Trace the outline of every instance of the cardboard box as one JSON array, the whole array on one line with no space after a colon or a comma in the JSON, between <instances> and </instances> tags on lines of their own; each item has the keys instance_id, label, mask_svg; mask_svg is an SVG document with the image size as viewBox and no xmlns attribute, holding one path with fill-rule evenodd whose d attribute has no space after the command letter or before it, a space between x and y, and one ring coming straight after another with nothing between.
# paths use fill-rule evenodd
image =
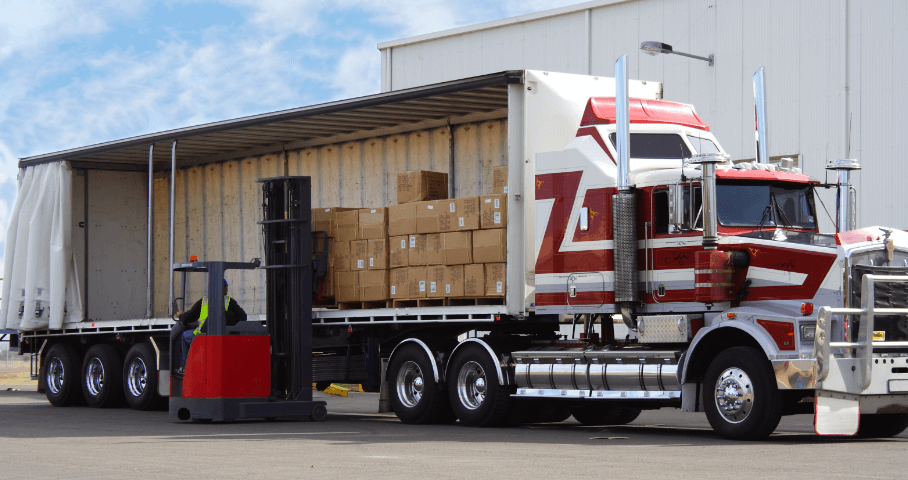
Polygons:
<instances>
[{"instance_id":1,"label":"cardboard box","mask_svg":"<svg viewBox=\"0 0 908 480\"><path fill-rule=\"evenodd\" d=\"M336 240L341 241L353 241L358 239L359 229L359 214L358 210L348 210L350 211L335 212L333 215L335 227L334 226Z\"/></svg>"},{"instance_id":2,"label":"cardboard box","mask_svg":"<svg viewBox=\"0 0 908 480\"><path fill-rule=\"evenodd\" d=\"M438 232L445 232L456 231L457 219L457 199L449 199L447 200L439 200L435 202L435 211L437 212Z\"/></svg>"},{"instance_id":3,"label":"cardboard box","mask_svg":"<svg viewBox=\"0 0 908 480\"><path fill-rule=\"evenodd\" d=\"M427 235L423 234L409 235L409 248L408 261L410 266L422 266L427 265Z\"/></svg>"},{"instance_id":4,"label":"cardboard box","mask_svg":"<svg viewBox=\"0 0 908 480\"><path fill-rule=\"evenodd\" d=\"M416 203L416 233L436 233L442 231L439 226L438 210L436 205L438 201L422 201Z\"/></svg>"},{"instance_id":5,"label":"cardboard box","mask_svg":"<svg viewBox=\"0 0 908 480\"><path fill-rule=\"evenodd\" d=\"M335 300L338 302L355 302L360 301L360 290L358 280L358 272L354 272L337 272L336 277L336 285Z\"/></svg>"},{"instance_id":6,"label":"cardboard box","mask_svg":"<svg viewBox=\"0 0 908 480\"><path fill-rule=\"evenodd\" d=\"M425 267L408 267L408 298L413 299L426 298L427 290L426 280L427 268Z\"/></svg>"},{"instance_id":7,"label":"cardboard box","mask_svg":"<svg viewBox=\"0 0 908 480\"><path fill-rule=\"evenodd\" d=\"M352 263L353 263L351 255L350 242L344 241L346 242L335 241L333 249L329 258L329 266L331 262L330 258L333 257L333 269L338 272L343 271L350 271Z\"/></svg>"},{"instance_id":8,"label":"cardboard box","mask_svg":"<svg viewBox=\"0 0 908 480\"><path fill-rule=\"evenodd\" d=\"M508 178L508 166L502 166L500 167L495 167L493 170L493 194L507 194L508 192L507 184Z\"/></svg>"},{"instance_id":9,"label":"cardboard box","mask_svg":"<svg viewBox=\"0 0 908 480\"><path fill-rule=\"evenodd\" d=\"M445 264L450 265L469 264L474 263L472 253L473 244L472 239L473 231L463 231L461 232L448 232L443 234Z\"/></svg>"},{"instance_id":10,"label":"cardboard box","mask_svg":"<svg viewBox=\"0 0 908 480\"><path fill-rule=\"evenodd\" d=\"M456 265L454 266L446 266L444 273L444 295L447 297L464 297L464 265Z\"/></svg>"},{"instance_id":11,"label":"cardboard box","mask_svg":"<svg viewBox=\"0 0 908 480\"><path fill-rule=\"evenodd\" d=\"M390 270L390 298L405 299L409 297L408 268L398 268Z\"/></svg>"},{"instance_id":12,"label":"cardboard box","mask_svg":"<svg viewBox=\"0 0 908 480\"><path fill-rule=\"evenodd\" d=\"M357 210L353 208L331 207L333 208L317 208L311 210L312 220L312 231L324 231L328 232L328 236L333 238L336 237L336 227L334 213L355 210Z\"/></svg>"},{"instance_id":13,"label":"cardboard box","mask_svg":"<svg viewBox=\"0 0 908 480\"><path fill-rule=\"evenodd\" d=\"M319 299L331 298L335 296L335 281L336 273L333 269L329 268L326 272L326 276L319 280L321 283L318 290L319 294Z\"/></svg>"},{"instance_id":14,"label":"cardboard box","mask_svg":"<svg viewBox=\"0 0 908 480\"><path fill-rule=\"evenodd\" d=\"M506 255L507 251L506 245L507 237L507 229L489 229L487 230L479 230L472 232L473 240L473 261L476 263L502 263L507 261Z\"/></svg>"},{"instance_id":15,"label":"cardboard box","mask_svg":"<svg viewBox=\"0 0 908 480\"><path fill-rule=\"evenodd\" d=\"M416 220L417 203L408 203L404 204L387 206L388 210L389 236L397 236L413 234L417 233Z\"/></svg>"},{"instance_id":16,"label":"cardboard box","mask_svg":"<svg viewBox=\"0 0 908 480\"><path fill-rule=\"evenodd\" d=\"M426 234L426 263L429 265L445 265L443 237L441 233L434 233L432 234Z\"/></svg>"},{"instance_id":17,"label":"cardboard box","mask_svg":"<svg viewBox=\"0 0 908 480\"><path fill-rule=\"evenodd\" d=\"M481 216L480 227L483 229L498 228L507 228L507 196L502 194L497 195L488 195L480 197L480 210Z\"/></svg>"},{"instance_id":18,"label":"cardboard box","mask_svg":"<svg viewBox=\"0 0 908 480\"><path fill-rule=\"evenodd\" d=\"M365 270L368 265L368 240L357 240L350 243L351 259L350 270L353 271Z\"/></svg>"},{"instance_id":19,"label":"cardboard box","mask_svg":"<svg viewBox=\"0 0 908 480\"><path fill-rule=\"evenodd\" d=\"M368 259L367 270L387 270L389 268L389 239L385 238L383 239L374 239L368 240Z\"/></svg>"},{"instance_id":20,"label":"cardboard box","mask_svg":"<svg viewBox=\"0 0 908 480\"><path fill-rule=\"evenodd\" d=\"M476 230L480 228L480 206L479 197L464 197L456 200L456 212L452 221L452 228L457 231L472 230Z\"/></svg>"},{"instance_id":21,"label":"cardboard box","mask_svg":"<svg viewBox=\"0 0 908 480\"><path fill-rule=\"evenodd\" d=\"M389 243L389 268L394 268L405 267L409 265L409 236L398 236L390 238Z\"/></svg>"},{"instance_id":22,"label":"cardboard box","mask_svg":"<svg viewBox=\"0 0 908 480\"><path fill-rule=\"evenodd\" d=\"M359 278L358 279L360 291L360 301L380 301L390 299L390 279L389 270L368 270L359 272Z\"/></svg>"},{"instance_id":23,"label":"cardboard box","mask_svg":"<svg viewBox=\"0 0 908 480\"><path fill-rule=\"evenodd\" d=\"M427 298L441 298L445 296L444 279L445 266L437 265L427 267Z\"/></svg>"},{"instance_id":24,"label":"cardboard box","mask_svg":"<svg viewBox=\"0 0 908 480\"><path fill-rule=\"evenodd\" d=\"M385 207L370 209L359 209L359 228L358 239L379 239L388 237L388 209Z\"/></svg>"},{"instance_id":25,"label":"cardboard box","mask_svg":"<svg viewBox=\"0 0 908 480\"><path fill-rule=\"evenodd\" d=\"M434 200L448 198L448 177L447 173L424 171L413 171L398 174L397 179L397 200L399 204L428 200Z\"/></svg>"},{"instance_id":26,"label":"cardboard box","mask_svg":"<svg viewBox=\"0 0 908 480\"><path fill-rule=\"evenodd\" d=\"M464 274L464 296L469 297L478 297L485 296L485 269L483 264L472 264L463 266Z\"/></svg>"},{"instance_id":27,"label":"cardboard box","mask_svg":"<svg viewBox=\"0 0 908 480\"><path fill-rule=\"evenodd\" d=\"M505 296L506 288L506 264L502 263L490 263L485 265L485 292L486 296L495 297L501 297Z\"/></svg>"}]
</instances>

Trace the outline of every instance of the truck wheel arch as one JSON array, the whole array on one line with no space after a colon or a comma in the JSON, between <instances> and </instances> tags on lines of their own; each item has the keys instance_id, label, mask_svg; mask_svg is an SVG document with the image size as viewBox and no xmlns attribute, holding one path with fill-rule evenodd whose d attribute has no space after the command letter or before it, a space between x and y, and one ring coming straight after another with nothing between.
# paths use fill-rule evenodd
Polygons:
<instances>
[{"instance_id":1,"label":"truck wheel arch","mask_svg":"<svg viewBox=\"0 0 908 480\"><path fill-rule=\"evenodd\" d=\"M438 366L438 362L431 348L423 341L417 338L408 338L398 343L394 348L389 356L388 363L390 366L395 354L401 346L409 344L414 344L423 349L429 358L432 366L435 382L440 384L443 380L441 376L441 371ZM387 371L385 374L387 378ZM382 380L388 380L386 378Z\"/></svg>"},{"instance_id":2,"label":"truck wheel arch","mask_svg":"<svg viewBox=\"0 0 908 480\"><path fill-rule=\"evenodd\" d=\"M509 385L506 367L502 365L500 358L492 347L486 342L477 338L468 338L455 347L448 359L453 358L458 349L464 346L473 343L477 343L483 347L488 353L493 362L499 367L496 372L499 383L499 385ZM450 363L446 364L445 378L448 378L448 368L450 367Z\"/></svg>"},{"instance_id":3,"label":"truck wheel arch","mask_svg":"<svg viewBox=\"0 0 908 480\"><path fill-rule=\"evenodd\" d=\"M680 374L680 384L701 380L704 373L711 360L723 350L737 346L749 346L763 351L767 359L773 357L779 353L778 347L769 335L761 328L749 322L739 321L724 321L714 325L700 330L694 339L684 357ZM688 375L692 368L695 373Z\"/></svg>"}]
</instances>

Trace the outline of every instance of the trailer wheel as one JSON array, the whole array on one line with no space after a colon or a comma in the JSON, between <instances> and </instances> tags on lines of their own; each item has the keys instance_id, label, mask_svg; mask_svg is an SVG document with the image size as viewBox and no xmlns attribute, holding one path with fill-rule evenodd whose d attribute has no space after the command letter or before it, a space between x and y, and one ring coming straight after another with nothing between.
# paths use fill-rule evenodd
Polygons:
<instances>
[{"instance_id":1,"label":"trailer wheel","mask_svg":"<svg viewBox=\"0 0 908 480\"><path fill-rule=\"evenodd\" d=\"M499 365L491 359L487 351L479 345L464 345L451 360L451 366L448 371L452 374L448 380L448 388L451 405L460 422L467 426L482 427L493 427L502 425L508 422L512 403L510 396L511 392L508 386L500 385L496 373Z\"/></svg>"},{"instance_id":2,"label":"trailer wheel","mask_svg":"<svg viewBox=\"0 0 908 480\"><path fill-rule=\"evenodd\" d=\"M156 356L151 346L146 343L139 343L131 347L125 358L122 371L122 379L124 394L127 402L132 409L139 410L149 410L156 409L162 404L164 399L158 393L158 376Z\"/></svg>"},{"instance_id":3,"label":"trailer wheel","mask_svg":"<svg viewBox=\"0 0 908 480\"><path fill-rule=\"evenodd\" d=\"M571 412L574 418L580 423L584 425L624 425L629 423L637 418L641 414L642 410L637 408L631 408L602 405L589 405L585 406L572 408Z\"/></svg>"},{"instance_id":4,"label":"trailer wheel","mask_svg":"<svg viewBox=\"0 0 908 480\"><path fill-rule=\"evenodd\" d=\"M762 352L750 347L735 347L722 351L710 364L705 375L703 391L703 402L706 415L711 426L718 434L726 438L740 440L755 440L767 437L775 430L781 418L783 402L770 367Z\"/></svg>"},{"instance_id":5,"label":"trailer wheel","mask_svg":"<svg viewBox=\"0 0 908 480\"><path fill-rule=\"evenodd\" d=\"M860 422L857 434L859 437L870 438L885 438L892 437L899 434L908 429L908 414L867 414L865 415L860 415Z\"/></svg>"},{"instance_id":6,"label":"trailer wheel","mask_svg":"<svg viewBox=\"0 0 908 480\"><path fill-rule=\"evenodd\" d=\"M57 407L80 404L83 400L80 384L81 359L75 347L71 345L60 343L52 346L48 351L43 362L40 377L44 387L46 397L51 404Z\"/></svg>"},{"instance_id":7,"label":"trailer wheel","mask_svg":"<svg viewBox=\"0 0 908 480\"><path fill-rule=\"evenodd\" d=\"M402 422L412 424L445 423L451 417L450 406L447 396L440 385L435 382L431 361L424 350L416 345L404 345L394 356L388 370L388 379L391 409Z\"/></svg>"},{"instance_id":8,"label":"trailer wheel","mask_svg":"<svg viewBox=\"0 0 908 480\"><path fill-rule=\"evenodd\" d=\"M112 345L101 344L90 347L82 361L82 391L89 406L97 408L106 408L119 406L123 398L122 371L122 362L116 349Z\"/></svg>"}]
</instances>

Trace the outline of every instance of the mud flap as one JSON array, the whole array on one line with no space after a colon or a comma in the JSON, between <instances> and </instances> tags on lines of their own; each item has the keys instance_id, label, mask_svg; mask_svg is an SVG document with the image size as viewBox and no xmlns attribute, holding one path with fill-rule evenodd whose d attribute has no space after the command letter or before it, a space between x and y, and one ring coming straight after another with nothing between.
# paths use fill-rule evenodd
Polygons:
<instances>
[{"instance_id":1,"label":"mud flap","mask_svg":"<svg viewBox=\"0 0 908 480\"><path fill-rule=\"evenodd\" d=\"M818 392L815 401L815 432L819 435L853 436L858 432L860 417L860 402L857 396L838 394L827 392Z\"/></svg>"}]
</instances>

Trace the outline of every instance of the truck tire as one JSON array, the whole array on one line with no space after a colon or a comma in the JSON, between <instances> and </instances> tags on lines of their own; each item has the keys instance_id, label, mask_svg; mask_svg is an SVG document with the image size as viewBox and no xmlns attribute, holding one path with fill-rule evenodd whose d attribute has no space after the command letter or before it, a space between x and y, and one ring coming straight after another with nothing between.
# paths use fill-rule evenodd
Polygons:
<instances>
[{"instance_id":1,"label":"truck tire","mask_svg":"<svg viewBox=\"0 0 908 480\"><path fill-rule=\"evenodd\" d=\"M90 347L82 361L81 375L83 395L89 406L96 408L107 408L121 405L123 398L122 371L122 362L120 356L115 347L105 344L100 344Z\"/></svg>"},{"instance_id":2,"label":"truck tire","mask_svg":"<svg viewBox=\"0 0 908 480\"><path fill-rule=\"evenodd\" d=\"M703 387L703 404L707 418L714 431L725 438L739 440L756 440L768 437L775 429L781 419L783 400L768 362L762 352L750 347L733 347L720 352L710 364L706 372Z\"/></svg>"},{"instance_id":3,"label":"truck tire","mask_svg":"<svg viewBox=\"0 0 908 480\"><path fill-rule=\"evenodd\" d=\"M80 386L81 359L75 347L71 345L62 343L51 346L43 361L40 377L46 397L51 404L56 407L82 404L84 400Z\"/></svg>"},{"instance_id":4,"label":"truck tire","mask_svg":"<svg viewBox=\"0 0 908 480\"><path fill-rule=\"evenodd\" d=\"M491 359L488 352L478 344L470 344L459 349L450 361L448 384L448 392L452 409L462 424L475 427L495 427L511 423L510 415L513 404L510 396L511 390L508 386L499 384L496 371L500 368L497 362Z\"/></svg>"},{"instance_id":5,"label":"truck tire","mask_svg":"<svg viewBox=\"0 0 908 480\"><path fill-rule=\"evenodd\" d=\"M417 345L409 344L401 347L392 360L388 369L388 381L391 409L402 422L410 424L450 423L452 417L451 408L442 385L437 384L434 377L431 361L425 351Z\"/></svg>"},{"instance_id":6,"label":"truck tire","mask_svg":"<svg viewBox=\"0 0 908 480\"><path fill-rule=\"evenodd\" d=\"M636 408L630 408L605 405L588 405L586 406L572 408L571 412L576 421L584 425L596 426L597 425L625 425L636 419L643 410Z\"/></svg>"},{"instance_id":7,"label":"truck tire","mask_svg":"<svg viewBox=\"0 0 908 480\"><path fill-rule=\"evenodd\" d=\"M908 429L908 414L867 414L865 415L860 415L859 426L857 436L865 438L886 438L895 436Z\"/></svg>"},{"instance_id":8,"label":"truck tire","mask_svg":"<svg viewBox=\"0 0 908 480\"><path fill-rule=\"evenodd\" d=\"M156 354L150 345L146 343L139 343L131 347L125 358L122 371L122 381L125 398L130 407L135 410L151 410L158 409L164 402L164 398L158 394L158 375Z\"/></svg>"}]
</instances>

